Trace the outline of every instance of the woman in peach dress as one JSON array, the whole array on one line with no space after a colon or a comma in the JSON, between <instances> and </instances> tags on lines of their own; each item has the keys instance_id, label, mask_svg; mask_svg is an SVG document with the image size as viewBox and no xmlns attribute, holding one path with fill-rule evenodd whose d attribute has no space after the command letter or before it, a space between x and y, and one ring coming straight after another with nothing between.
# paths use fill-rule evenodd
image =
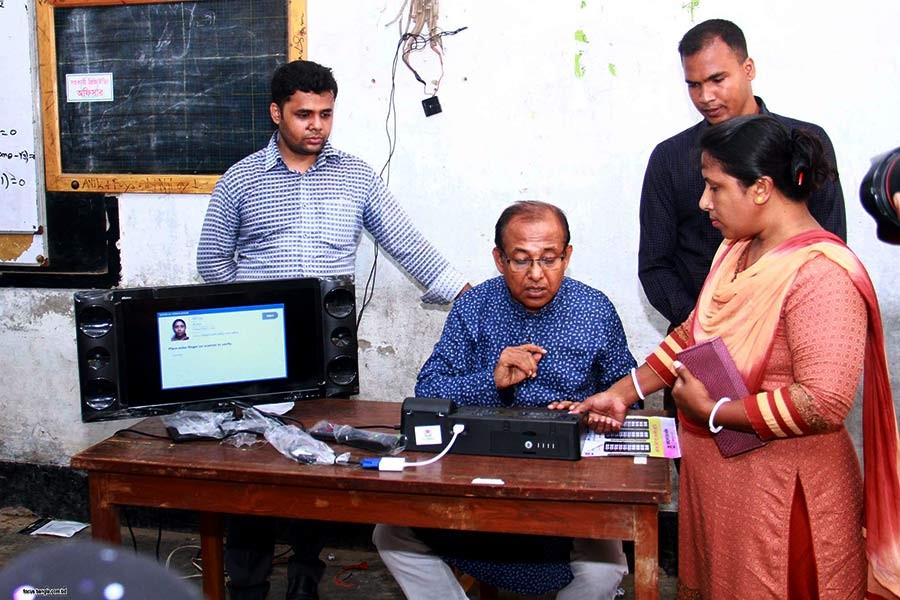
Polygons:
<instances>
[{"instance_id":1,"label":"woman in peach dress","mask_svg":"<svg viewBox=\"0 0 900 600\"><path fill-rule=\"evenodd\" d=\"M897 427L887 372L882 325L874 290L863 266L840 239L823 230L809 213L805 200L832 173L817 139L804 131L791 131L771 116L738 117L710 128L701 138L702 172L707 185L699 204L725 236L691 317L668 336L636 372L580 404L561 403L555 406L584 414L589 426L601 432L618 430L630 404L643 394L672 385L680 417L681 464L679 496L679 599L834 599L891 598L900 593L900 488ZM675 359L681 350L717 336L722 338L751 394L731 400L710 397L706 387ZM730 458L723 457L711 435L722 427L757 434L767 445ZM865 381L863 399L865 484L846 424L865 363Z\"/></svg>"}]
</instances>

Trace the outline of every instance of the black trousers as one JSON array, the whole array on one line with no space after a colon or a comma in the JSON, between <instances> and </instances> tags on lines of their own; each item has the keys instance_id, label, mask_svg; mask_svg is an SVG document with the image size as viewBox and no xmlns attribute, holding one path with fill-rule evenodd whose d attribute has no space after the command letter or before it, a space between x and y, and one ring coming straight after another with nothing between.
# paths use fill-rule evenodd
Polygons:
<instances>
[{"instance_id":1,"label":"black trousers","mask_svg":"<svg viewBox=\"0 0 900 600\"><path fill-rule=\"evenodd\" d=\"M288 599L291 595L291 590L296 589L300 578L311 578L318 582L324 573L325 565L318 557L324 545L321 522L238 515L231 515L226 522L226 536L224 557L225 569L229 576L228 591L230 600L265 600L270 587L269 578L272 568L276 539L285 540L291 547L294 553L288 560Z\"/></svg>"}]
</instances>

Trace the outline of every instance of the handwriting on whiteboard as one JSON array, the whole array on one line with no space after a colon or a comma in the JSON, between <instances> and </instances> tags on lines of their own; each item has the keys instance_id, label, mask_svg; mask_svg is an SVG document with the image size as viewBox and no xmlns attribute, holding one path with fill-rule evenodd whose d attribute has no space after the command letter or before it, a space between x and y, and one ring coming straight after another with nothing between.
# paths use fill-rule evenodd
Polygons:
<instances>
[{"instance_id":1,"label":"handwriting on whiteboard","mask_svg":"<svg viewBox=\"0 0 900 600\"><path fill-rule=\"evenodd\" d=\"M25 187L30 183L16 167L16 163L21 164L27 164L35 159L35 153L26 149L6 149L0 148L0 189L6 190L17 187ZM0 138L15 137L18 133L17 129L0 127Z\"/></svg>"},{"instance_id":2,"label":"handwriting on whiteboard","mask_svg":"<svg viewBox=\"0 0 900 600\"><path fill-rule=\"evenodd\" d=\"M8 189L11 187L25 187L27 182L22 178L13 173L8 172L0 173L0 188L4 189Z\"/></svg>"},{"instance_id":3,"label":"handwriting on whiteboard","mask_svg":"<svg viewBox=\"0 0 900 600\"><path fill-rule=\"evenodd\" d=\"M39 160L41 156L36 125L34 98L37 84L36 76L37 58L33 52L32 35L35 24L29 7L37 3L32 0L0 0L0 55L3 59L0 63L0 233L33 233L39 230L44 196ZM42 247L42 242L35 242L26 254L15 259L30 262ZM2 257L0 262L6 262L8 258Z\"/></svg>"},{"instance_id":4,"label":"handwriting on whiteboard","mask_svg":"<svg viewBox=\"0 0 900 600\"><path fill-rule=\"evenodd\" d=\"M13 151L12 152L4 151L0 150L0 159L10 159L8 160L16 159L24 161L27 164L30 160L34 160L35 156L33 152L29 152L26 150L22 150L17 152Z\"/></svg>"}]
</instances>

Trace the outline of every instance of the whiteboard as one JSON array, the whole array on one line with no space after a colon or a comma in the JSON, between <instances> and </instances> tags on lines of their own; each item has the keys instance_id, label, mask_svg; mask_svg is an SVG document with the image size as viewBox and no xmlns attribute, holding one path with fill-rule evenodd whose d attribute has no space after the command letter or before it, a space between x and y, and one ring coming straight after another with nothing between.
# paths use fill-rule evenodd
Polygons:
<instances>
[{"instance_id":1,"label":"whiteboard","mask_svg":"<svg viewBox=\"0 0 900 600\"><path fill-rule=\"evenodd\" d=\"M29 65L33 65L33 19L29 10L29 0L0 0L0 72L0 141L0 232L37 233L41 225L43 194L39 154L36 150L36 123L33 99L34 75Z\"/></svg>"}]
</instances>

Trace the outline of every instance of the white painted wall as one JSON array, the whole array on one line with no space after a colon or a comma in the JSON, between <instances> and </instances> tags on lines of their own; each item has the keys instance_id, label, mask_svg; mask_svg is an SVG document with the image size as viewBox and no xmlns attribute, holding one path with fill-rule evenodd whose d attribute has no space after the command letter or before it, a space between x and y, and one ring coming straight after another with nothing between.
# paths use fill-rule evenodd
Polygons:
<instances>
[{"instance_id":1,"label":"white painted wall","mask_svg":"<svg viewBox=\"0 0 900 600\"><path fill-rule=\"evenodd\" d=\"M896 108L900 94L900 46L894 27L900 20L900 4L893 0L863 0L853 5L813 2L701 0L692 15L685 0L596 0L553 2L530 0L444 0L440 24L446 31L468 25L468 30L445 40L445 71L439 94L444 113L426 119L421 110L422 88L401 64L397 72L398 143L391 170L391 187L423 231L475 284L495 274L490 257L493 224L503 207L518 199L541 199L557 203L569 213L575 251L569 274L604 290L618 307L635 356L646 356L664 333L664 322L646 302L637 279L638 200L645 163L654 144L699 120L687 97L676 46L685 31L704 18L729 17L743 27L759 72L754 89L775 112L817 122L830 133L837 152L847 205L850 243L870 269L884 312L896 396L900 396L900 292L893 283L900 249L876 241L873 224L858 204L858 186L874 155L900 145L900 122ZM0 289L0 460L64 465L74 453L128 423L80 424L71 291ZM308 0L310 58L332 67L340 85L333 142L379 168L388 154L384 130L397 28L384 26L399 10L402 0ZM376 293L360 329L362 398L398 402L411 393L416 373L439 335L447 310L421 305L416 285L387 260L380 260ZM123 195L120 200L124 286L198 282L193 257L207 198L200 196ZM372 260L371 240L362 241L356 273L360 290ZM412 58L429 80L434 77L435 62L425 52ZM575 78L574 55L584 49L585 77ZM587 46L574 41L579 28L588 36Z\"/></svg>"}]
</instances>

